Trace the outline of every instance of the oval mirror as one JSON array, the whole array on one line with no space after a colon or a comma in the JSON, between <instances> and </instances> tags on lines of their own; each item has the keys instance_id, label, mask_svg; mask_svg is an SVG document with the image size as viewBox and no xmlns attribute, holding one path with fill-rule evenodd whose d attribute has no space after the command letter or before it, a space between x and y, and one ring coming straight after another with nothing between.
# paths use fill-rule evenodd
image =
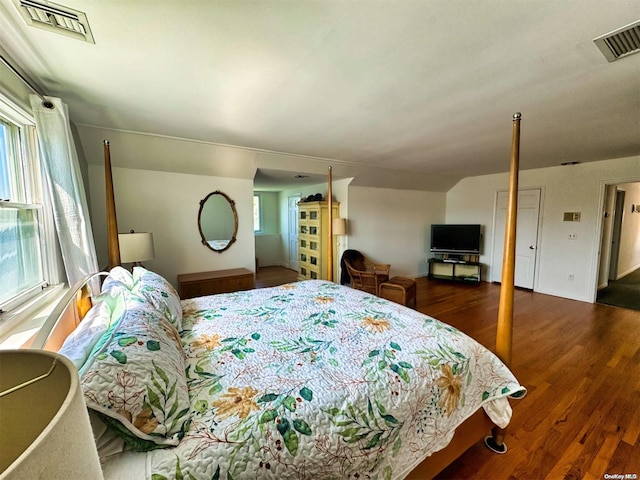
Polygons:
<instances>
[{"instance_id":1,"label":"oval mirror","mask_svg":"<svg viewBox=\"0 0 640 480\"><path fill-rule=\"evenodd\" d=\"M198 225L202 243L212 250L220 253L226 250L235 242L238 228L238 217L234 201L221 191L214 191L206 196L200 203L198 218Z\"/></svg>"}]
</instances>

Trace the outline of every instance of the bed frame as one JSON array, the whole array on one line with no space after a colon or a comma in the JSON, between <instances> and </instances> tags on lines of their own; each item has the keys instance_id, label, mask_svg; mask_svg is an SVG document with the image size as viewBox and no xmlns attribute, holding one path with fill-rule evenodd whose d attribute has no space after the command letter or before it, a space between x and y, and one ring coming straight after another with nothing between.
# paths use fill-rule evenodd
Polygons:
<instances>
[{"instance_id":1,"label":"bed frame","mask_svg":"<svg viewBox=\"0 0 640 480\"><path fill-rule=\"evenodd\" d=\"M512 355L513 302L514 296L515 254L519 160L520 126L521 114L517 113L513 115L512 140L504 253L502 271L495 353L509 367ZM488 447L498 453L505 453L506 447L503 441L506 431L493 425L482 408L459 426L449 445L426 459L408 475L407 480L423 480L434 477L473 445L483 438ZM105 276L107 272L98 272L87 276L72 287L56 307L29 347L51 350L58 350L69 333L77 326L91 306L91 298L88 287L88 282L97 276ZM105 140L104 147L107 206L108 260L109 270L120 263L117 224L111 167L109 142ZM327 279L333 281L332 187L332 170L329 166L328 175L328 192L327 199L329 206L327 269ZM492 435L485 436L491 429Z\"/></svg>"}]
</instances>

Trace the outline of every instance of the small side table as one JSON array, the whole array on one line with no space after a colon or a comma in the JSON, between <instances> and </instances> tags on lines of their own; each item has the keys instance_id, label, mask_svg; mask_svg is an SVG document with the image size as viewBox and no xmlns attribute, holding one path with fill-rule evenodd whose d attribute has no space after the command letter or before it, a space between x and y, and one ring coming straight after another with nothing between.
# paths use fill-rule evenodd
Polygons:
<instances>
[{"instance_id":1,"label":"small side table","mask_svg":"<svg viewBox=\"0 0 640 480\"><path fill-rule=\"evenodd\" d=\"M416 306L416 282L414 279L403 277L393 277L386 282L380 284L379 291L379 297L407 306L411 301L415 310Z\"/></svg>"}]
</instances>

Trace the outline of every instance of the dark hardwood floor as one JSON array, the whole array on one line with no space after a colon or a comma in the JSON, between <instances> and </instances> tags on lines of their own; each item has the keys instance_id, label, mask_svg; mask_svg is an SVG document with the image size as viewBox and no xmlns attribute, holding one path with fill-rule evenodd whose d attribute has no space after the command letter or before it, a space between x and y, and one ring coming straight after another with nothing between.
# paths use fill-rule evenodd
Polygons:
<instances>
[{"instance_id":1,"label":"dark hardwood floor","mask_svg":"<svg viewBox=\"0 0 640 480\"><path fill-rule=\"evenodd\" d=\"M611 479L618 475L627 480L637 479L640 474L640 311L598 304L592 304L520 290L515 292L512 372L529 391L525 398L511 401L514 413L507 435L508 452L504 455L493 454L479 442L439 475L437 479ZM417 309L458 328L489 348L494 348L499 286L484 282L477 284L462 284L418 278L417 283ZM277 271L271 270L270 282L277 285Z\"/></svg>"},{"instance_id":2,"label":"dark hardwood floor","mask_svg":"<svg viewBox=\"0 0 640 480\"><path fill-rule=\"evenodd\" d=\"M514 412L506 440L509 450L505 456L494 455L481 444L476 445L436 478L445 479L604 479L606 475L625 474L640 475L640 312L611 306L592 304L519 290L515 294L512 372L528 390L526 398L511 402ZM476 285L449 284L419 278L418 307L420 311L453 325L493 350L494 344L499 286L487 283Z\"/></svg>"},{"instance_id":3,"label":"dark hardwood floor","mask_svg":"<svg viewBox=\"0 0 640 480\"><path fill-rule=\"evenodd\" d=\"M267 267L261 267L257 269L255 280L256 288L262 288L274 286L297 281L297 272L287 268L279 266L269 266Z\"/></svg>"}]
</instances>

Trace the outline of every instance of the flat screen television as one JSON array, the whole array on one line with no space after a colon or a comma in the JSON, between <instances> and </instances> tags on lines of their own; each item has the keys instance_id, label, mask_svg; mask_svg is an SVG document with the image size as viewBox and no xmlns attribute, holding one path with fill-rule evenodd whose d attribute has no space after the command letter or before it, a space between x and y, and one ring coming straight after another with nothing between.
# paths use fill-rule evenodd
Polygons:
<instances>
[{"instance_id":1,"label":"flat screen television","mask_svg":"<svg viewBox=\"0 0 640 480\"><path fill-rule=\"evenodd\" d=\"M443 253L463 255L476 255L480 254L481 240L481 225L477 224L431 224L431 246L430 251L434 253Z\"/></svg>"}]
</instances>

